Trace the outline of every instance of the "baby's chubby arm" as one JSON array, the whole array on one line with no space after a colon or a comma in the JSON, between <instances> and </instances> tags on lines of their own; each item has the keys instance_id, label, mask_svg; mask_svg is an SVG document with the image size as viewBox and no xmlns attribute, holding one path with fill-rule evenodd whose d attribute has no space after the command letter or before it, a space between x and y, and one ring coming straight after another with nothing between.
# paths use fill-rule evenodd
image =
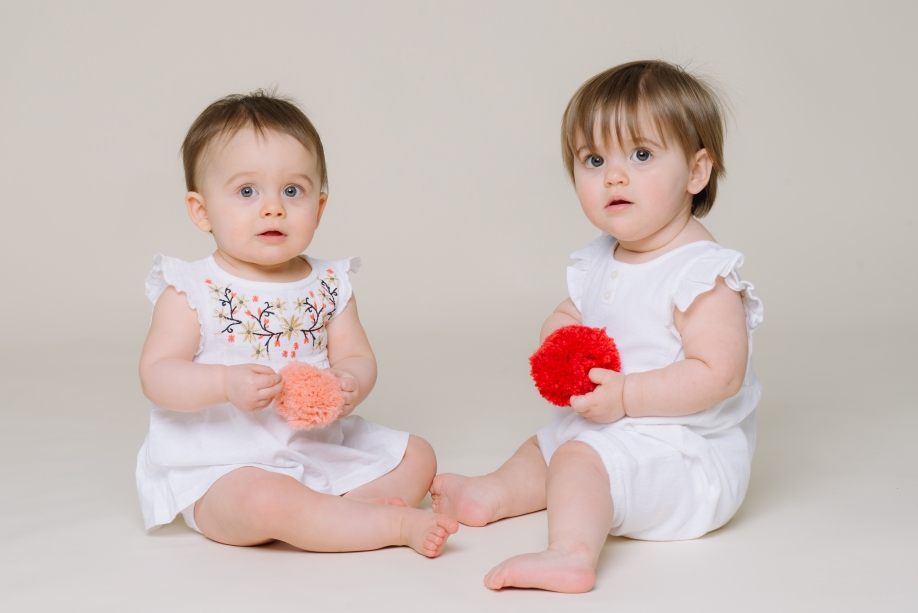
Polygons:
<instances>
[{"instance_id":1,"label":"baby's chubby arm","mask_svg":"<svg viewBox=\"0 0 918 613\"><path fill-rule=\"evenodd\" d=\"M673 322L682 337L685 359L660 369L626 375L605 369L593 369L589 374L591 380L598 385L594 392L571 398L571 407L585 417L601 423L611 423L623 417L670 416L690 415L715 405L734 395L740 390L745 376L748 354L748 340L741 296L726 286L723 278L718 278L713 289L697 297L684 313L676 309Z\"/></svg>"},{"instance_id":2,"label":"baby's chubby arm","mask_svg":"<svg viewBox=\"0 0 918 613\"><path fill-rule=\"evenodd\" d=\"M326 324L328 357L330 365L329 371L338 377L341 388L345 395L345 404L339 417L349 415L369 394L375 385L377 374L377 363L363 326L359 320L355 296L352 294L344 310L336 317Z\"/></svg>"},{"instance_id":3,"label":"baby's chubby arm","mask_svg":"<svg viewBox=\"0 0 918 613\"><path fill-rule=\"evenodd\" d=\"M565 326L572 325L581 325L582 317L579 310L569 297L561 303L556 308L543 324L540 334L540 344L544 342L546 337L555 331Z\"/></svg>"},{"instance_id":4,"label":"baby's chubby arm","mask_svg":"<svg viewBox=\"0 0 918 613\"><path fill-rule=\"evenodd\" d=\"M192 359L198 346L200 330L196 315L182 295L172 287L168 287L155 303L151 325L142 351L139 370L144 395L160 407L183 412L195 411L212 405L230 402L241 411L256 411L266 408L283 387L282 378L269 367L255 364L244 364L231 366L194 363Z\"/></svg>"}]
</instances>

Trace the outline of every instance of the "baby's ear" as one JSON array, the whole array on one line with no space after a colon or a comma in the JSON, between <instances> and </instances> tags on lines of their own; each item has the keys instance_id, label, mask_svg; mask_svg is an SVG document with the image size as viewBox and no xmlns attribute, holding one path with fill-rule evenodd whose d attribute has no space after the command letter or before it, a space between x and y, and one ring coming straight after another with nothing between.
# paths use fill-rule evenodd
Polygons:
<instances>
[{"instance_id":1,"label":"baby's ear","mask_svg":"<svg viewBox=\"0 0 918 613\"><path fill-rule=\"evenodd\" d=\"M700 193L709 183L712 167L712 160L706 149L702 148L697 151L689 160L690 168L690 177L687 191L694 195Z\"/></svg>"},{"instance_id":2,"label":"baby's ear","mask_svg":"<svg viewBox=\"0 0 918 613\"><path fill-rule=\"evenodd\" d=\"M318 209L316 223L317 227L321 219L323 214L327 203L327 192L321 192L318 204Z\"/></svg>"},{"instance_id":3,"label":"baby's ear","mask_svg":"<svg viewBox=\"0 0 918 613\"><path fill-rule=\"evenodd\" d=\"M207 212L206 205L202 196L197 192L187 192L185 198L186 207L190 218L195 225L204 232L211 232L212 228Z\"/></svg>"}]
</instances>

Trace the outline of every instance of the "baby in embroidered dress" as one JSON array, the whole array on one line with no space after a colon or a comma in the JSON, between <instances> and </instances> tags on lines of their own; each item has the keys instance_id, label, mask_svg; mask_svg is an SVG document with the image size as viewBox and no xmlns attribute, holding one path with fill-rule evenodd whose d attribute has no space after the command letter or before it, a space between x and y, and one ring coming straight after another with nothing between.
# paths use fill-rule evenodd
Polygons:
<instances>
[{"instance_id":1,"label":"baby in embroidered dress","mask_svg":"<svg viewBox=\"0 0 918 613\"><path fill-rule=\"evenodd\" d=\"M310 551L357 551L403 544L428 557L438 557L448 536L458 530L456 519L414 508L424 498L437 468L433 450L423 439L374 424L351 414L373 389L377 373L376 361L361 323L348 275L360 266L357 258L329 262L301 255L311 242L326 205L327 176L322 141L307 117L289 100L260 91L247 96L229 96L210 105L192 124L182 147L187 188L186 205L194 225L213 235L217 251L201 261L187 262L157 255L145 289L154 306L151 326L141 355L140 374L144 393L152 402L149 432L137 458L137 483L146 529L154 529L181 514L188 525L216 542L244 546L280 540ZM295 431L275 412L272 400L284 386L276 371L294 359L331 371L337 378L346 401L340 418L325 428Z\"/></svg>"},{"instance_id":2,"label":"baby in embroidered dress","mask_svg":"<svg viewBox=\"0 0 918 613\"><path fill-rule=\"evenodd\" d=\"M541 340L562 326L577 324L605 328L620 349L622 372L594 368L588 375L598 387L586 395L570 397L570 408L553 408L552 423L526 442L497 472L476 478L442 473L432 483L433 509L474 527L541 509L548 509L548 550L507 559L488 573L484 584L493 590L512 585L564 592L586 592L594 586L596 564L607 534L652 540L694 539L725 524L737 510L746 492L755 440L754 410L762 392L751 366L751 335L762 319L762 305L736 271L744 262L741 253L721 247L699 221L714 204L718 178L724 174L722 111L712 89L676 66L657 61L641 61L617 66L590 79L573 95L562 120L562 154L585 216L604 234L575 254L567 275L569 296L543 323Z\"/></svg>"}]
</instances>

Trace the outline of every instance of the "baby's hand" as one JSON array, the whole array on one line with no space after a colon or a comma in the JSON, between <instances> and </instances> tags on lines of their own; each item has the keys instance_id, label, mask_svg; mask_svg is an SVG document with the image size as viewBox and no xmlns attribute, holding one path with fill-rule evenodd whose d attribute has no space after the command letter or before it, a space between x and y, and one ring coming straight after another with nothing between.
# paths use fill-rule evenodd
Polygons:
<instances>
[{"instance_id":1,"label":"baby's hand","mask_svg":"<svg viewBox=\"0 0 918 613\"><path fill-rule=\"evenodd\" d=\"M345 402L338 418L347 416L356 408L359 395L359 382L352 374L346 371L332 368L328 370L338 378L339 384L345 398Z\"/></svg>"},{"instance_id":2,"label":"baby's hand","mask_svg":"<svg viewBox=\"0 0 918 613\"><path fill-rule=\"evenodd\" d=\"M570 400L572 409L580 415L597 423L611 423L625 417L623 394L625 375L612 370L594 368L589 371L589 379L598 385L593 391L583 395L571 396Z\"/></svg>"},{"instance_id":3,"label":"baby's hand","mask_svg":"<svg viewBox=\"0 0 918 613\"><path fill-rule=\"evenodd\" d=\"M243 364L226 367L224 385L227 399L238 409L244 412L252 412L266 408L283 388L283 378L271 368L267 366L255 364Z\"/></svg>"}]
</instances>

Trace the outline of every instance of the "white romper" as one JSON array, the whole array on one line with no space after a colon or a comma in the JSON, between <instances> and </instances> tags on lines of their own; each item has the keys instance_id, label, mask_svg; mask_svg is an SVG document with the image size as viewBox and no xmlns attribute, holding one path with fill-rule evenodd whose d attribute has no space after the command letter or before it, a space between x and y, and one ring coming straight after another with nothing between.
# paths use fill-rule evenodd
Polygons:
<instances>
[{"instance_id":1,"label":"white romper","mask_svg":"<svg viewBox=\"0 0 918 613\"><path fill-rule=\"evenodd\" d=\"M378 478L395 468L404 456L410 434L389 429L351 414L324 428L301 431L290 428L275 412L274 405L257 412L241 412L228 402L192 412L181 412L150 405L150 429L137 458L136 479L145 526L149 530L170 522L180 513L194 530L193 506L218 478L238 468L251 466L292 477L317 492L339 495ZM200 338L193 362L232 365L247 363L265 364L277 370L290 361L297 360L319 367L328 367L325 324L344 310L352 293L348 272L358 270L359 258L326 262L303 256L312 265L312 273L303 280L287 283L256 282L234 277L218 267L212 256L191 263L157 254L146 282L146 295L154 304L168 285L185 294L189 305L196 311L200 327Z\"/></svg>"},{"instance_id":2,"label":"white romper","mask_svg":"<svg viewBox=\"0 0 918 613\"><path fill-rule=\"evenodd\" d=\"M713 289L718 276L743 297L749 341L749 355L743 387L735 396L695 414L679 417L627 417L611 424L601 424L585 419L567 407L553 407L551 426L538 431L538 441L547 463L558 446L574 439L588 444L599 453L610 478L614 512L611 534L647 540L676 540L696 538L725 524L739 508L747 488L755 440L755 411L762 389L752 369L752 333L762 320L762 302L750 292L754 287L736 274L743 262L743 254L708 241L690 243L643 264L627 264L613 259L616 240L605 234L571 256L575 263L567 269L569 295L582 315L583 326L604 327L619 347L623 374L660 369L685 358L681 338L674 324L674 308L684 312L697 296Z\"/></svg>"}]
</instances>

